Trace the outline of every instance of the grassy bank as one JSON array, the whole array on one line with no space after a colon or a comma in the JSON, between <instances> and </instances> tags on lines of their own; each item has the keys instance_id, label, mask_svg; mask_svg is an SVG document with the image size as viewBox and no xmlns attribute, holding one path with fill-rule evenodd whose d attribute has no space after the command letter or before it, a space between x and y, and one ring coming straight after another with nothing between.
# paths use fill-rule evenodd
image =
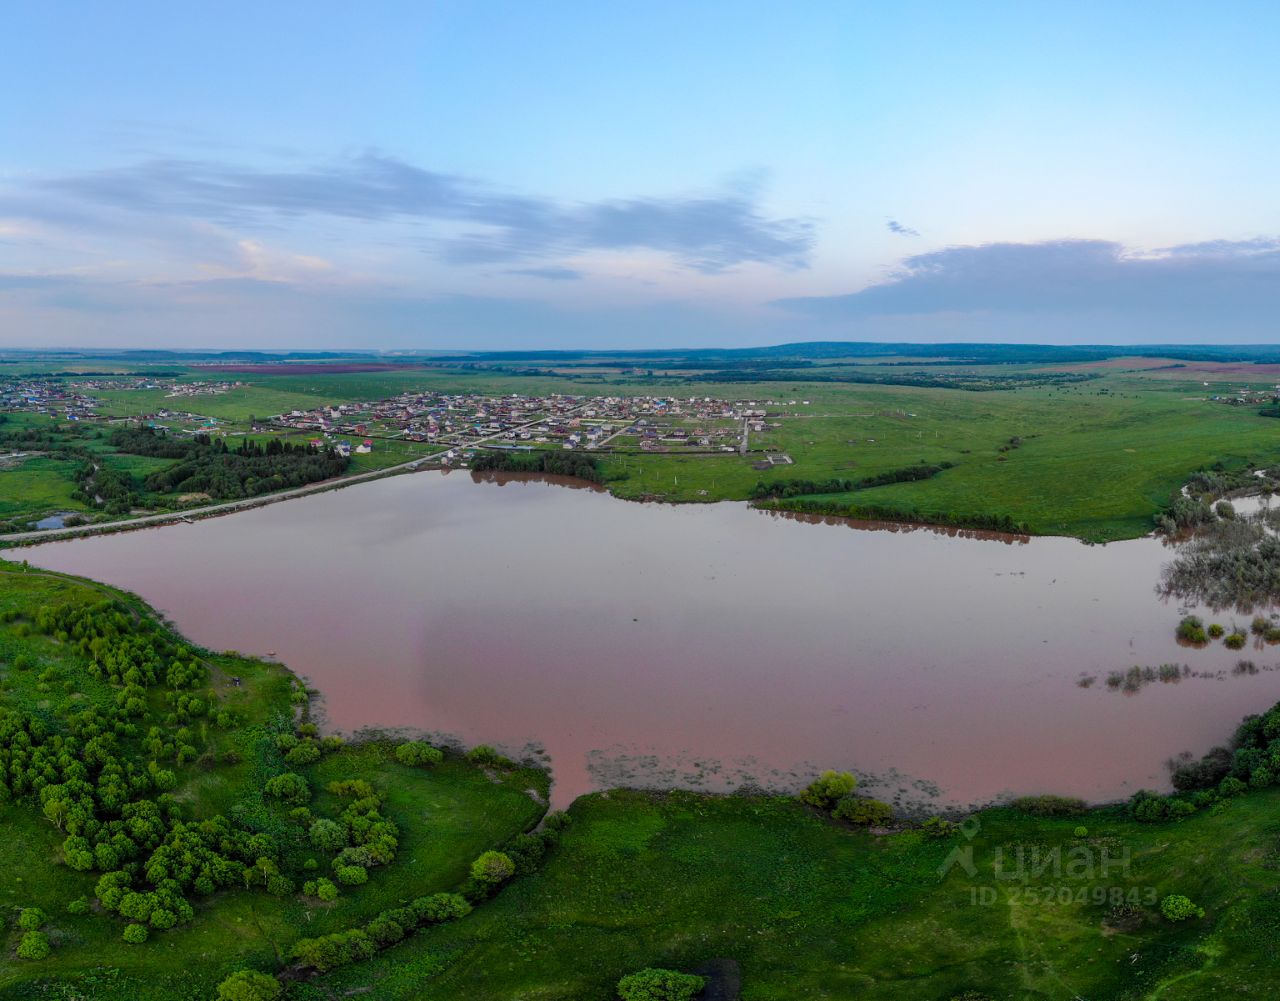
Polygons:
<instances>
[{"instance_id":1,"label":"grassy bank","mask_svg":"<svg viewBox=\"0 0 1280 1001\"><path fill-rule=\"evenodd\" d=\"M152 930L146 943L121 942L125 919L104 909L96 888L102 870L78 871L68 866L67 834L29 798L6 793L0 810L0 903L6 960L0 964L0 997L209 998L224 975L243 966L278 969L298 939L343 930L414 897L452 890L465 880L470 860L536 823L544 809L529 791L545 794L546 775L533 770L489 770L452 756L427 769L399 763L388 740L330 749L310 764L284 762L267 735L287 732L306 702L287 669L252 659L195 651L206 672L200 691L233 719L229 726L204 716L189 725L198 757L179 765L161 761L177 778L169 793L189 823L224 816L267 839L258 847L289 881L288 889L232 884L191 898L192 918L169 929ZM72 718L89 707L109 708L119 687L93 675L72 636L46 635L32 627L41 608L93 608L108 598L118 614L153 623L150 609L107 588L54 575L5 567L0 573L0 688L4 710L37 719L54 734L70 732ZM332 876L326 855L308 841L306 827L285 804L263 797L264 778L287 769L302 775L316 794L307 805L310 819L339 817L347 801L327 790L330 782L360 779L369 783L380 802L379 809L398 831L393 860L368 868L367 883L343 887L335 900L326 901L300 893L304 880ZM48 959L24 960L15 957L23 932L13 924L19 909L33 907L49 915L41 931L53 947ZM124 762L154 760L144 746L150 718L164 726L165 698L154 693L134 735L122 733L117 754ZM90 901L88 912L74 913L81 898ZM149 881L134 869L137 889Z\"/></svg>"}]
</instances>

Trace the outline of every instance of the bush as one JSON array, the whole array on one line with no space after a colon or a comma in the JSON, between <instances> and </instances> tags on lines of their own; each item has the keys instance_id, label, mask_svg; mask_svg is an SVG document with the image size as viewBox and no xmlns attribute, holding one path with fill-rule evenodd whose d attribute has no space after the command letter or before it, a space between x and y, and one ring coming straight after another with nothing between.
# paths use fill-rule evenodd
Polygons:
<instances>
[{"instance_id":1,"label":"bush","mask_svg":"<svg viewBox=\"0 0 1280 1001\"><path fill-rule=\"evenodd\" d=\"M283 989L280 983L273 977L261 972L252 970L241 970L230 975L217 987L217 1001L274 1001L281 996Z\"/></svg>"},{"instance_id":2,"label":"bush","mask_svg":"<svg viewBox=\"0 0 1280 1001\"><path fill-rule=\"evenodd\" d=\"M123 940L128 943L133 944L141 944L146 942L149 936L149 932L146 926L138 923L133 923L126 926L123 932Z\"/></svg>"},{"instance_id":3,"label":"bush","mask_svg":"<svg viewBox=\"0 0 1280 1001\"><path fill-rule=\"evenodd\" d=\"M700 993L705 985L705 979L699 976L658 968L647 968L620 978L617 987L617 992L622 1001L687 1001Z\"/></svg>"},{"instance_id":4,"label":"bush","mask_svg":"<svg viewBox=\"0 0 1280 1001\"><path fill-rule=\"evenodd\" d=\"M69 902L66 909L68 913L74 915L80 915L87 914L90 909L90 903L87 897L83 896Z\"/></svg>"},{"instance_id":5,"label":"bush","mask_svg":"<svg viewBox=\"0 0 1280 1001\"><path fill-rule=\"evenodd\" d=\"M313 741L305 741L294 747L285 754L284 759L287 764L302 766L313 764L321 758L321 752L319 746Z\"/></svg>"},{"instance_id":6,"label":"bush","mask_svg":"<svg viewBox=\"0 0 1280 1001\"><path fill-rule=\"evenodd\" d=\"M443 752L423 741L408 741L397 746L395 750L395 758L402 764L410 766L423 766L437 764L443 760Z\"/></svg>"},{"instance_id":7,"label":"bush","mask_svg":"<svg viewBox=\"0 0 1280 1001\"><path fill-rule=\"evenodd\" d=\"M264 786L264 791L268 795L290 803L300 804L308 802L311 797L310 788L303 777L295 773L289 772L268 779Z\"/></svg>"},{"instance_id":8,"label":"bush","mask_svg":"<svg viewBox=\"0 0 1280 1001\"><path fill-rule=\"evenodd\" d=\"M927 819L921 826L921 833L928 838L938 840L952 836L959 829L956 823L941 817L934 816Z\"/></svg>"},{"instance_id":9,"label":"bush","mask_svg":"<svg viewBox=\"0 0 1280 1001\"><path fill-rule=\"evenodd\" d=\"M1215 639L1221 638L1225 633L1225 629L1220 623L1213 623L1208 628L1207 632L1209 637Z\"/></svg>"},{"instance_id":10,"label":"bush","mask_svg":"<svg viewBox=\"0 0 1280 1001\"><path fill-rule=\"evenodd\" d=\"M1177 637L1183 641L1195 644L1201 644L1206 643L1208 638L1201 619L1193 614L1183 618L1178 625L1176 632Z\"/></svg>"},{"instance_id":11,"label":"bush","mask_svg":"<svg viewBox=\"0 0 1280 1001\"><path fill-rule=\"evenodd\" d=\"M496 885L510 878L515 872L515 866L513 860L503 852L495 851L486 851L473 861L471 868L471 875L477 881L491 886Z\"/></svg>"},{"instance_id":12,"label":"bush","mask_svg":"<svg viewBox=\"0 0 1280 1001\"><path fill-rule=\"evenodd\" d=\"M1087 807L1082 799L1052 795L1041 795L1015 799L1011 805L1016 809L1032 815L1046 817L1063 817L1074 816L1084 812Z\"/></svg>"},{"instance_id":13,"label":"bush","mask_svg":"<svg viewBox=\"0 0 1280 1001\"><path fill-rule=\"evenodd\" d=\"M1077 838L1083 838L1087 837L1088 833L1087 827L1081 825L1074 828L1073 832L1073 836Z\"/></svg>"},{"instance_id":14,"label":"bush","mask_svg":"<svg viewBox=\"0 0 1280 1001\"><path fill-rule=\"evenodd\" d=\"M1245 646L1247 639L1246 634L1237 629L1227 635L1223 641L1226 647L1233 650L1240 650Z\"/></svg>"},{"instance_id":15,"label":"bush","mask_svg":"<svg viewBox=\"0 0 1280 1001\"><path fill-rule=\"evenodd\" d=\"M855 777L851 773L826 770L799 794L800 800L809 805L825 810L831 810L844 797L852 794L857 784Z\"/></svg>"},{"instance_id":16,"label":"bush","mask_svg":"<svg viewBox=\"0 0 1280 1001\"><path fill-rule=\"evenodd\" d=\"M328 852L336 852L346 847L348 843L348 835L345 827L330 819L322 818L314 822L309 829L309 836L311 844L318 850Z\"/></svg>"},{"instance_id":17,"label":"bush","mask_svg":"<svg viewBox=\"0 0 1280 1001\"><path fill-rule=\"evenodd\" d=\"M833 817L856 825L883 826L891 822L893 818L893 811L890 805L874 799L851 796L845 796L838 801L832 812Z\"/></svg>"},{"instance_id":18,"label":"bush","mask_svg":"<svg viewBox=\"0 0 1280 1001\"><path fill-rule=\"evenodd\" d=\"M353 865L341 865L335 867L335 875L339 883L350 886L365 884L368 879L367 869L361 866Z\"/></svg>"},{"instance_id":19,"label":"bush","mask_svg":"<svg viewBox=\"0 0 1280 1001\"><path fill-rule=\"evenodd\" d=\"M1178 894L1172 894L1165 897L1161 902L1160 909L1165 918L1171 921L1180 921L1192 918L1202 918L1205 913L1204 909L1194 904L1188 897Z\"/></svg>"},{"instance_id":20,"label":"bush","mask_svg":"<svg viewBox=\"0 0 1280 1001\"><path fill-rule=\"evenodd\" d=\"M47 916L43 911L35 907L22 909L18 918L18 927L25 931L36 931L48 920Z\"/></svg>"},{"instance_id":21,"label":"bush","mask_svg":"<svg viewBox=\"0 0 1280 1001\"><path fill-rule=\"evenodd\" d=\"M47 937L44 933L37 930L28 930L23 936L17 948L17 956L22 959L35 961L47 958L52 951Z\"/></svg>"},{"instance_id":22,"label":"bush","mask_svg":"<svg viewBox=\"0 0 1280 1001\"><path fill-rule=\"evenodd\" d=\"M470 763L483 766L505 768L514 767L514 762L499 753L496 749L489 745L478 745L466 753L466 760Z\"/></svg>"}]
</instances>

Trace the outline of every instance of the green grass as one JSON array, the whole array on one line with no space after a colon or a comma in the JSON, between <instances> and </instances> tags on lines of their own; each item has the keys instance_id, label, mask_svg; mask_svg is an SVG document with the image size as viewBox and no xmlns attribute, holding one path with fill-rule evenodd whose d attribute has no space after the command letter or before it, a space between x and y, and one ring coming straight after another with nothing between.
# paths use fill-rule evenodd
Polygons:
<instances>
[{"instance_id":1,"label":"green grass","mask_svg":"<svg viewBox=\"0 0 1280 1001\"><path fill-rule=\"evenodd\" d=\"M914 831L879 837L837 826L789 800L618 792L581 798L571 810L574 820L552 860L455 925L434 927L372 960L328 977L323 986L340 994L372 986L379 999L606 999L620 975L651 964L689 970L721 957L741 964L744 1001L863 998L890 1001L946 1001L970 989L996 999L1144 999L1174 1001L1225 996L1268 997L1280 979L1280 958L1270 944L1280 921L1280 794L1255 794L1175 825L1137 825L1116 809L1095 811L1083 819L1043 820L1005 809L982 812L976 837L930 842ZM1021 881L995 878L997 851L1023 849L1129 853L1128 869L1086 879L1050 872ZM1135 893L1143 901L1183 892L1208 910L1205 919L1174 926L1146 902L1134 928L1105 928L1108 906L1073 899L1094 887ZM939 868L954 847L971 847L977 872L971 879L961 867L939 876ZM1080 822L1090 827L1087 839L1071 835Z\"/></svg>"},{"instance_id":2,"label":"green grass","mask_svg":"<svg viewBox=\"0 0 1280 1001\"><path fill-rule=\"evenodd\" d=\"M954 467L936 478L821 499L967 517L1005 514L1035 533L1073 535L1093 542L1135 537L1150 531L1152 519L1193 470L1215 464L1271 463L1280 460L1280 427L1251 408L1208 403L1204 397L1240 380L1209 387L1162 372L1106 371L1100 379L1074 385L989 392L794 381L728 384L628 381L588 373L577 379L449 369L412 369L387 373L239 375L248 385L222 395L174 401L242 427L250 417L334 403L380 399L408 390L503 393L694 395L743 400L808 401L809 405L787 408L779 428L750 436L752 450L786 451L795 462L760 473L751 466L761 455L600 454L612 491L621 497L690 502L745 499L759 480L786 478L860 478L918 463L953 462ZM12 489L0 492L0 518L6 501L15 514L36 517L52 511L74 509L55 469L32 468L0 476ZM371 456L353 456L352 473L381 468L433 449L425 446L378 441ZM137 414L164 404L162 393L111 392L103 394L111 414ZM1020 448L999 451L1013 436L1023 439ZM1023 371L1031 366L999 366L999 372Z\"/></svg>"}]
</instances>

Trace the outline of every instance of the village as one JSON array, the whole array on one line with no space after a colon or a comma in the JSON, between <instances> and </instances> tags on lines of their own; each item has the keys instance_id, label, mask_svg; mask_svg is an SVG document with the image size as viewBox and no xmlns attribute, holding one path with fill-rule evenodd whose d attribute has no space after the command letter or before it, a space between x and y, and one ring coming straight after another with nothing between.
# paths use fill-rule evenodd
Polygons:
<instances>
[{"instance_id":1,"label":"village","mask_svg":"<svg viewBox=\"0 0 1280 1001\"><path fill-rule=\"evenodd\" d=\"M339 437L338 448L348 436L362 440L356 451L372 449L378 439L416 441L455 450L476 447L522 450L556 448L611 452L745 453L750 433L777 427L776 419L789 404L766 401L727 401L705 397L591 397L559 394L494 396L432 392L410 392L372 403L347 403L276 415L261 422L255 429L318 432L317 445Z\"/></svg>"},{"instance_id":2,"label":"village","mask_svg":"<svg viewBox=\"0 0 1280 1001\"><path fill-rule=\"evenodd\" d=\"M809 401L725 400L703 396L609 396L455 393L414 390L381 400L334 403L239 421L199 413L199 400L245 386L239 383L115 376L72 379L49 377L17 378L0 383L0 411L45 415L53 419L107 423L140 421L158 429L179 434L305 436L315 447L331 447L344 456L367 454L390 442L425 446L422 451L438 449L445 461L457 461L476 447L525 451L550 448L611 453L747 454L751 435L780 427L779 420ZM121 408L119 393L148 392L148 408ZM155 406L157 392L162 392L165 405ZM107 406L100 394L116 394Z\"/></svg>"}]
</instances>

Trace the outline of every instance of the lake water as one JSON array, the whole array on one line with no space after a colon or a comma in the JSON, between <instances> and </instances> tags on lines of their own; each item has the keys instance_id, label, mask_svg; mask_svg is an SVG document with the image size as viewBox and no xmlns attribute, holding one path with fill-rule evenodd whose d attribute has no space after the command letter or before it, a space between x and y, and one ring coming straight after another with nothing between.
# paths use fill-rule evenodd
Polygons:
<instances>
[{"instance_id":1,"label":"lake water","mask_svg":"<svg viewBox=\"0 0 1280 1001\"><path fill-rule=\"evenodd\" d=\"M826 766L857 770L882 798L964 807L1012 793L1057 792L1103 801L1167 783L1166 759L1226 741L1240 717L1280 699L1280 672L1232 676L1241 655L1271 668L1280 649L1180 648L1173 635L1181 610L1153 590L1170 551L1153 538L1096 547L1057 538L1019 539L777 516L735 504L671 506L625 503L597 490L456 473L400 476L209 520L43 545L20 552L35 565L100 579L138 593L201 645L278 657L320 688L329 730L399 726L520 751L531 744L550 757L558 806L591 788L620 784L669 784L720 790L747 781L789 788ZM1102 683L1109 671L1172 661L1206 675L1123 695Z\"/></svg>"}]
</instances>

